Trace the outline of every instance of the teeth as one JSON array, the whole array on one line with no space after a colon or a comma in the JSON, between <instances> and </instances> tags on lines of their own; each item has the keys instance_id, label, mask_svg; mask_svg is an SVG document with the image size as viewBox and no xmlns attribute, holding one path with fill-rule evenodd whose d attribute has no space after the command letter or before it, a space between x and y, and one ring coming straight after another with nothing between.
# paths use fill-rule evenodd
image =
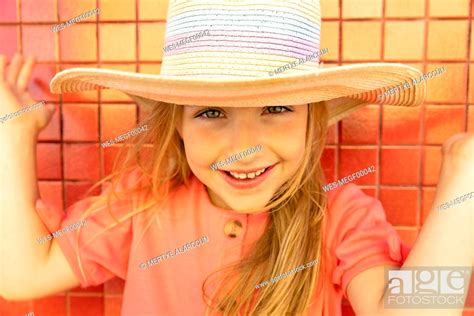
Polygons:
<instances>
[{"instance_id":1,"label":"teeth","mask_svg":"<svg viewBox=\"0 0 474 316\"><path fill-rule=\"evenodd\" d=\"M229 172L234 178L239 179L245 179L249 178L252 179L259 176L260 175L264 172L265 172L266 168L264 168L255 172L249 173L238 173L230 171Z\"/></svg>"}]
</instances>

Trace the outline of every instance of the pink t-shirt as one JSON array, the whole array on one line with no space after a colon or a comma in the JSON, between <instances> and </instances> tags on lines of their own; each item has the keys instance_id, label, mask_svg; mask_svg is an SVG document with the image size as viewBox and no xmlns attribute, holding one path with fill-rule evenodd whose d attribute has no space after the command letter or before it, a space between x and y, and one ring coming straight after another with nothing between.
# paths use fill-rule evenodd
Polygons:
<instances>
[{"instance_id":1,"label":"pink t-shirt","mask_svg":"<svg viewBox=\"0 0 474 316\"><path fill-rule=\"evenodd\" d=\"M100 284L116 276L126 281L123 296L122 315L204 315L205 307L201 291L204 279L222 266L237 260L245 253L247 245L262 236L269 213L254 214L242 214L214 206L210 201L206 188L195 176L191 176L188 186L182 185L172 193L167 203L157 212L142 212L134 215L121 224L108 229L116 222L107 210L96 212L87 218L78 238L77 230L64 233L56 238L70 265L84 287ZM366 195L353 183L328 192L328 217L323 229L323 241L322 270L319 279L319 288L315 293L308 315L341 316L341 301L345 293L348 282L360 272L378 265L402 265L410 249L407 245L403 244L394 228L387 222L381 203L376 199ZM80 216L90 203L90 197L73 204L65 213L48 208L38 209L38 213L51 232L71 224L80 222ZM111 204L112 213L119 218L131 212L137 206L122 200ZM239 221L243 230L233 238L223 230L230 221ZM125 187L139 175L137 169L122 183ZM151 263L146 262L169 251L173 251L174 256L162 256ZM76 244L80 246L80 259L84 273L80 272ZM198 240L202 242L191 247L189 243ZM174 254L176 247L182 251Z\"/></svg>"}]
</instances>

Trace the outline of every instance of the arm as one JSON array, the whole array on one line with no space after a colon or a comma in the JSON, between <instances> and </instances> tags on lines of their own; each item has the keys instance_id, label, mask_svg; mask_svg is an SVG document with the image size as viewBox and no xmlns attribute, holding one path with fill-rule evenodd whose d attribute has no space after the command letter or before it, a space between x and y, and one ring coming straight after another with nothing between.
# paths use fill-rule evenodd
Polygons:
<instances>
[{"instance_id":1,"label":"arm","mask_svg":"<svg viewBox=\"0 0 474 316\"><path fill-rule=\"evenodd\" d=\"M9 299L30 299L46 295L77 286L79 282L73 273L60 249L54 240L39 244L36 239L50 233L43 224L36 212L35 206L38 195L36 169L36 140L40 130L46 126L54 111L54 107L41 107L30 112L26 112L15 118L4 122L0 126L0 241L0 296ZM33 65L33 60L27 60L24 65L21 57L16 55L5 72L6 58L0 55L0 111L2 115L18 111L23 106L36 103L29 95L26 89L27 84Z\"/></svg>"},{"instance_id":2,"label":"arm","mask_svg":"<svg viewBox=\"0 0 474 316\"><path fill-rule=\"evenodd\" d=\"M444 156L442 169L433 206L421 230L418 238L402 267L433 266L472 266L474 262L474 199L469 199L459 204L456 204L445 210L439 211L437 206L474 190L472 179L474 178L474 135L461 134L449 139L443 147ZM352 279L347 288L348 297L357 315L379 315L383 316L414 315L444 315L448 316L462 315L462 309L433 309L429 310L417 309L383 309L383 295L387 288L384 277L384 267L380 266L366 270ZM367 284L372 285L368 289Z\"/></svg>"}]
</instances>

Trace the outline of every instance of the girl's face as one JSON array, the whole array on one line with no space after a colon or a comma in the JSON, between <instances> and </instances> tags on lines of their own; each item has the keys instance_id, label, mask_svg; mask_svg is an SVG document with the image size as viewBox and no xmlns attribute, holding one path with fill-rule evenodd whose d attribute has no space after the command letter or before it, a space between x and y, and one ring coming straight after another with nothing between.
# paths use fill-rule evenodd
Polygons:
<instances>
[{"instance_id":1,"label":"girl's face","mask_svg":"<svg viewBox=\"0 0 474 316\"><path fill-rule=\"evenodd\" d=\"M241 212L262 209L270 200L279 187L293 176L302 161L304 154L307 124L308 104L292 106L274 106L243 108L184 106L183 121L178 130L183 140L188 163L195 176L207 187L211 201L216 206ZM215 163L224 161L228 158L260 145L262 149L248 154L242 154L240 158L213 170L210 166Z\"/></svg>"}]
</instances>

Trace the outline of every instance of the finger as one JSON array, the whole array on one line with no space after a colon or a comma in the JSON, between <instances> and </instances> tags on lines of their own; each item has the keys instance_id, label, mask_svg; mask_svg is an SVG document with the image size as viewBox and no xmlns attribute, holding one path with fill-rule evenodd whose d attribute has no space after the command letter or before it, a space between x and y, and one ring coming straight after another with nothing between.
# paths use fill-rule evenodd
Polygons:
<instances>
[{"instance_id":1,"label":"finger","mask_svg":"<svg viewBox=\"0 0 474 316\"><path fill-rule=\"evenodd\" d=\"M6 64L7 60L5 55L0 55L0 81L3 81L5 77L5 73Z\"/></svg>"},{"instance_id":2,"label":"finger","mask_svg":"<svg viewBox=\"0 0 474 316\"><path fill-rule=\"evenodd\" d=\"M18 76L17 83L17 88L19 92L22 92L26 90L34 65L34 58L30 57L28 57L22 67Z\"/></svg>"},{"instance_id":3,"label":"finger","mask_svg":"<svg viewBox=\"0 0 474 316\"><path fill-rule=\"evenodd\" d=\"M9 84L14 85L15 85L18 74L21 68L23 58L22 58L20 54L16 53L11 61L10 65L8 67L7 71L6 80Z\"/></svg>"}]
</instances>

